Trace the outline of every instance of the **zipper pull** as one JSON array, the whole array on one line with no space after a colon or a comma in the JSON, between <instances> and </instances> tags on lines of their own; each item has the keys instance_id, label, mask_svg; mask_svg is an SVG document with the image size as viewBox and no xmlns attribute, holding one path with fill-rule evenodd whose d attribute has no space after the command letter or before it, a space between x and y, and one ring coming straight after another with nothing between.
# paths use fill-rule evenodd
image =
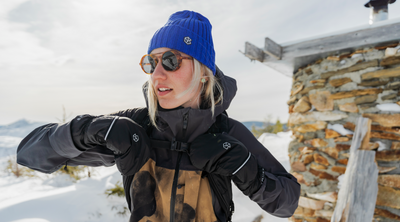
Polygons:
<instances>
[{"instance_id":1,"label":"zipper pull","mask_svg":"<svg viewBox=\"0 0 400 222\"><path fill-rule=\"evenodd\" d=\"M184 116L183 123L183 129L186 130L188 126L188 115L187 112Z\"/></svg>"}]
</instances>

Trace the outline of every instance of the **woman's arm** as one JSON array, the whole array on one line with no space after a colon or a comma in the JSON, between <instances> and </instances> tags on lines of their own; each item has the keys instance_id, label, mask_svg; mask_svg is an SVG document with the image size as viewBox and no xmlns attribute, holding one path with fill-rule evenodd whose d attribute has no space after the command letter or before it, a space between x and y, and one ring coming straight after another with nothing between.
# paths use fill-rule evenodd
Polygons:
<instances>
[{"instance_id":1,"label":"woman's arm","mask_svg":"<svg viewBox=\"0 0 400 222\"><path fill-rule=\"evenodd\" d=\"M249 195L249 196L253 201L257 202L260 207L271 214L278 217L289 217L293 214L297 207L300 194L300 185L294 177L284 169L284 168L272 155L253 135L243 124L233 119L229 119L229 124L230 130L229 134L244 144L249 151L255 156L260 167L264 168L265 179L259 190Z\"/></svg>"},{"instance_id":2,"label":"woman's arm","mask_svg":"<svg viewBox=\"0 0 400 222\"><path fill-rule=\"evenodd\" d=\"M22 165L44 173L52 173L59 169L64 165L77 166L77 165L98 166L111 166L115 164L115 159L114 152L101 143L101 138L97 138L98 135L88 135L88 130L99 132L107 132L115 116L123 117L127 117L131 119L135 118L135 110L125 110L105 116L96 116L84 115L75 117L73 120L64 124L51 123L39 127L34 130L22 140L17 149L17 162ZM102 124L92 124L95 122L99 123L102 122Z\"/></svg>"}]
</instances>

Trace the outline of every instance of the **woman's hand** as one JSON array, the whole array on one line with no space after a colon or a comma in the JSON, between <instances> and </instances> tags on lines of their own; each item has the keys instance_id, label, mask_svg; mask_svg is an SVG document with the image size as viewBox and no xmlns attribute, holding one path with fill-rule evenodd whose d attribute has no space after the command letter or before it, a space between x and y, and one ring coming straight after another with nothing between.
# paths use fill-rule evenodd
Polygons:
<instances>
[{"instance_id":1,"label":"woman's hand","mask_svg":"<svg viewBox=\"0 0 400 222\"><path fill-rule=\"evenodd\" d=\"M258 166L257 160L247 149L242 143L231 136L224 133L222 134L205 134L198 137L192 142L188 154L193 165L198 168L209 173L219 174L225 176L232 176L233 181L244 194L248 195L252 194L258 190L266 178L264 174L264 169L259 167Z\"/></svg>"}]
</instances>

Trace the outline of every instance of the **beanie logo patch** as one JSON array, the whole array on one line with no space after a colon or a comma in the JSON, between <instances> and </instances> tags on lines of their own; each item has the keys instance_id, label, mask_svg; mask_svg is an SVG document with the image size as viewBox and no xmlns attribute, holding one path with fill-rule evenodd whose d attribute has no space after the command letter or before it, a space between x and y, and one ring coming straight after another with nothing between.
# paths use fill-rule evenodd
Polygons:
<instances>
[{"instance_id":1,"label":"beanie logo patch","mask_svg":"<svg viewBox=\"0 0 400 222\"><path fill-rule=\"evenodd\" d=\"M191 45L191 43L192 39L189 37L184 37L184 41L187 45Z\"/></svg>"}]
</instances>

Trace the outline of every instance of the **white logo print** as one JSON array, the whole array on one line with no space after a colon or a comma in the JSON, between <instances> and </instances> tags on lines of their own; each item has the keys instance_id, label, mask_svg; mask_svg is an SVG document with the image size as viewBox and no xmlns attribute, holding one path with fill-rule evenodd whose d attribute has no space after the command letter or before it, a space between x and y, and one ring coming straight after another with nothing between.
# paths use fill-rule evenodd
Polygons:
<instances>
[{"instance_id":1,"label":"white logo print","mask_svg":"<svg viewBox=\"0 0 400 222\"><path fill-rule=\"evenodd\" d=\"M137 134L133 134L133 140L134 142L138 142L139 140L139 136Z\"/></svg>"},{"instance_id":2,"label":"white logo print","mask_svg":"<svg viewBox=\"0 0 400 222\"><path fill-rule=\"evenodd\" d=\"M223 142L223 148L227 150L227 149L231 148L231 144L229 142L225 142L224 144Z\"/></svg>"},{"instance_id":3,"label":"white logo print","mask_svg":"<svg viewBox=\"0 0 400 222\"><path fill-rule=\"evenodd\" d=\"M192 39L189 37L184 37L184 41L187 45L191 45L191 43Z\"/></svg>"}]
</instances>

